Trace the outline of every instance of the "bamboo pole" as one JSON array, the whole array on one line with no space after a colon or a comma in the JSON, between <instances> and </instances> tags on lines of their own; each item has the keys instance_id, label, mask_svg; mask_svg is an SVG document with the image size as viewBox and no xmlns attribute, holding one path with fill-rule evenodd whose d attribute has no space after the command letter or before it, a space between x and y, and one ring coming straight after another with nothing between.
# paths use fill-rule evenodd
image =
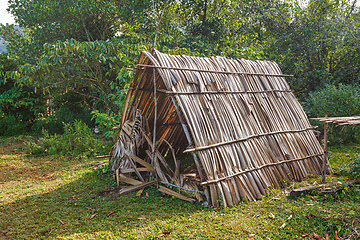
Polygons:
<instances>
[{"instance_id":1,"label":"bamboo pole","mask_svg":"<svg viewBox=\"0 0 360 240\"><path fill-rule=\"evenodd\" d=\"M155 73L156 75L155 68L153 70L153 85L154 90L153 94L154 102L154 117L153 136L153 141L152 150L151 157L152 155L151 165L155 166L154 167L155 173L154 171L155 177L155 179L158 180L158 177L157 170L161 170L160 169L156 169L156 166L158 166L158 164L155 164L155 160L157 160L155 155L156 147L156 131L157 113L157 97L156 78Z\"/></svg>"},{"instance_id":2,"label":"bamboo pole","mask_svg":"<svg viewBox=\"0 0 360 240\"><path fill-rule=\"evenodd\" d=\"M325 120L324 125L324 154L323 158L322 175L322 183L325 184L326 182L326 177L327 159L328 150L327 152L328 133L328 124ZM326 113L325 118L329 117L328 116Z\"/></svg>"},{"instance_id":3,"label":"bamboo pole","mask_svg":"<svg viewBox=\"0 0 360 240\"><path fill-rule=\"evenodd\" d=\"M292 77L295 75L277 74L268 74L264 73L238 72L221 71L217 70L196 69L194 68L182 68L172 67L160 66L150 65L138 64L137 66L143 67L154 68L159 68L171 70L194 71L197 72L216 73L219 74L236 74L249 75L264 76L283 77Z\"/></svg>"},{"instance_id":4,"label":"bamboo pole","mask_svg":"<svg viewBox=\"0 0 360 240\"><path fill-rule=\"evenodd\" d=\"M239 139L235 139L230 141L217 143L215 144L204 146L193 148L187 149L183 152L185 153L199 151L211 148L219 147L220 146L227 145L243 141L246 141L252 138L258 138L264 136L280 134L289 133L303 132L304 131L313 130L313 126L309 128L302 129L296 130L285 130L273 132L269 132L261 134L251 135L247 137Z\"/></svg>"}]
</instances>

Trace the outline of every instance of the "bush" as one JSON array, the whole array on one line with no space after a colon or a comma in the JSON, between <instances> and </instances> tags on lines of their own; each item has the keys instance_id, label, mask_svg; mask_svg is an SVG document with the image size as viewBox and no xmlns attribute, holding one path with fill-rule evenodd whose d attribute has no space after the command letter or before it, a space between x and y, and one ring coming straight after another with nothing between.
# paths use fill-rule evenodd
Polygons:
<instances>
[{"instance_id":1,"label":"bush","mask_svg":"<svg viewBox=\"0 0 360 240\"><path fill-rule=\"evenodd\" d=\"M64 134L60 135L56 134L50 135L47 130L43 130L43 137L36 142L28 142L26 143L28 150L31 154L39 155L46 154L58 154L64 156L69 156L73 157L81 155L82 156L93 156L97 154L104 154L110 152L109 144L105 142L95 138L93 134L86 124L81 121L76 120L72 123L64 123Z\"/></svg>"},{"instance_id":2,"label":"bush","mask_svg":"<svg viewBox=\"0 0 360 240\"><path fill-rule=\"evenodd\" d=\"M359 182L360 182L360 155L356 155L350 164L350 174L353 178Z\"/></svg>"},{"instance_id":3,"label":"bush","mask_svg":"<svg viewBox=\"0 0 360 240\"><path fill-rule=\"evenodd\" d=\"M327 85L323 90L311 93L309 95L305 103L304 108L307 113L309 117L324 117L326 113L330 117L355 116L360 115L360 88L355 86L347 85L339 85L338 87L331 85ZM341 143L346 142L355 142L360 140L360 130L359 126L352 126L338 127L330 126L329 131L329 140L331 144ZM320 131L323 131L323 124L319 124L319 122L314 123L320 125Z\"/></svg>"},{"instance_id":4,"label":"bush","mask_svg":"<svg viewBox=\"0 0 360 240\"><path fill-rule=\"evenodd\" d=\"M118 127L120 124L120 115L111 113L111 114L102 113L97 110L96 110L92 112L92 120L95 120L95 124L97 125L98 129L102 131L106 137L115 140L116 134L117 136L118 131L111 129L114 127Z\"/></svg>"},{"instance_id":5,"label":"bush","mask_svg":"<svg viewBox=\"0 0 360 240\"><path fill-rule=\"evenodd\" d=\"M10 114L7 114L3 113L0 109L0 136L11 136L15 135L22 134L27 131L27 128L29 123L25 121L20 120L16 117Z\"/></svg>"}]
</instances>

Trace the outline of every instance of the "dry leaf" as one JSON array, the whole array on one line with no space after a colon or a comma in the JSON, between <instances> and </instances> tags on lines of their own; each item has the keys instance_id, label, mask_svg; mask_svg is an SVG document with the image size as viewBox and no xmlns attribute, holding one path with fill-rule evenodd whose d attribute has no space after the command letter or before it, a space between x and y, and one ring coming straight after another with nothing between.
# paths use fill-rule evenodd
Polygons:
<instances>
[{"instance_id":1,"label":"dry leaf","mask_svg":"<svg viewBox=\"0 0 360 240\"><path fill-rule=\"evenodd\" d=\"M137 192L135 196L137 197L141 196L141 195L144 190L144 188L141 189Z\"/></svg>"},{"instance_id":2,"label":"dry leaf","mask_svg":"<svg viewBox=\"0 0 360 240\"><path fill-rule=\"evenodd\" d=\"M162 237L167 235L171 233L171 231L167 231L163 232L156 237Z\"/></svg>"},{"instance_id":3,"label":"dry leaf","mask_svg":"<svg viewBox=\"0 0 360 240\"><path fill-rule=\"evenodd\" d=\"M329 235L327 232L324 236L325 238L325 240L330 240Z\"/></svg>"},{"instance_id":4,"label":"dry leaf","mask_svg":"<svg viewBox=\"0 0 360 240\"><path fill-rule=\"evenodd\" d=\"M326 215L325 218L328 219L332 216L329 214L330 215Z\"/></svg>"},{"instance_id":5,"label":"dry leaf","mask_svg":"<svg viewBox=\"0 0 360 240\"><path fill-rule=\"evenodd\" d=\"M335 231L335 234L334 239L337 240L342 240L338 237L337 233L339 232Z\"/></svg>"},{"instance_id":6,"label":"dry leaf","mask_svg":"<svg viewBox=\"0 0 360 240\"><path fill-rule=\"evenodd\" d=\"M116 212L114 211L109 212L106 216L108 217L114 213Z\"/></svg>"},{"instance_id":7,"label":"dry leaf","mask_svg":"<svg viewBox=\"0 0 360 240\"><path fill-rule=\"evenodd\" d=\"M313 238L316 239L323 239L325 238L315 233L313 233Z\"/></svg>"},{"instance_id":8,"label":"dry leaf","mask_svg":"<svg viewBox=\"0 0 360 240\"><path fill-rule=\"evenodd\" d=\"M98 216L98 213L94 213L96 214L92 214L90 217L90 219L94 218L97 214Z\"/></svg>"},{"instance_id":9,"label":"dry leaf","mask_svg":"<svg viewBox=\"0 0 360 240\"><path fill-rule=\"evenodd\" d=\"M138 220L145 220L147 218L145 217L142 217L138 218Z\"/></svg>"},{"instance_id":10,"label":"dry leaf","mask_svg":"<svg viewBox=\"0 0 360 240\"><path fill-rule=\"evenodd\" d=\"M146 197L149 197L149 195L146 191Z\"/></svg>"},{"instance_id":11,"label":"dry leaf","mask_svg":"<svg viewBox=\"0 0 360 240\"><path fill-rule=\"evenodd\" d=\"M301 237L303 238L305 238L309 235L307 234L302 234Z\"/></svg>"},{"instance_id":12,"label":"dry leaf","mask_svg":"<svg viewBox=\"0 0 360 240\"><path fill-rule=\"evenodd\" d=\"M249 234L250 239L251 238L255 236L255 234Z\"/></svg>"}]
</instances>

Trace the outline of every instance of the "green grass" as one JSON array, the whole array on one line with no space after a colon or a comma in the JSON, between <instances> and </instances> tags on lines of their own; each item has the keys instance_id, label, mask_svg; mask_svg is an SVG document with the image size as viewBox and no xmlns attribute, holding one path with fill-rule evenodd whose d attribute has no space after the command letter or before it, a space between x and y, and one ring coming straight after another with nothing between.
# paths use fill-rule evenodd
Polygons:
<instances>
[{"instance_id":1,"label":"green grass","mask_svg":"<svg viewBox=\"0 0 360 240\"><path fill-rule=\"evenodd\" d=\"M360 196L359 188L344 189L342 193L335 196L322 196L316 193L296 199L289 198L286 193L291 188L309 184L315 181L320 182L320 178L311 179L307 182L291 184L288 189L274 190L258 202L244 202L237 206L226 208L205 208L199 203L193 204L163 195L154 188L147 188L140 197L135 197L135 193L121 196L115 192L116 187L110 175L93 168L100 160L71 158L55 156L38 157L30 156L23 152L22 138L8 138L0 140L0 239L146 239L153 239L163 233L165 238L177 239L310 239L314 232L322 236L328 231L332 240L336 229L341 238L358 239L355 234L355 230L360 231ZM345 166L360 145L332 149L330 161L334 169L341 164ZM346 183L346 177L332 176L327 180L337 185ZM301 234L310 234L305 238L300 238ZM115 212L108 216L109 212Z\"/></svg>"}]
</instances>

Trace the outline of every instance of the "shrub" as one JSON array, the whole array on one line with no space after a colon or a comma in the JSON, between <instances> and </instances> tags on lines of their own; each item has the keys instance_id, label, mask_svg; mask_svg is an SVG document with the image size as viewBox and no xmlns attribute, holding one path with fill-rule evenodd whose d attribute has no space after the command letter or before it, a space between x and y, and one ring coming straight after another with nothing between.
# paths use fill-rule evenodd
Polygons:
<instances>
[{"instance_id":1,"label":"shrub","mask_svg":"<svg viewBox=\"0 0 360 240\"><path fill-rule=\"evenodd\" d=\"M347 85L340 85L337 87L333 85L328 85L320 91L310 93L305 103L304 108L307 113L309 117L324 117L326 113L330 117L355 116L360 115L360 88L355 86ZM355 126L337 127L331 125L329 131L329 139L331 144L340 143L351 141L360 141L360 130L359 126ZM314 124L319 124L322 132L323 129L323 124L316 123Z\"/></svg>"},{"instance_id":2,"label":"shrub","mask_svg":"<svg viewBox=\"0 0 360 240\"><path fill-rule=\"evenodd\" d=\"M99 129L103 132L106 137L115 140L116 135L118 131L113 130L112 128L114 127L118 127L120 124L120 115L111 113L111 114L102 113L97 110L96 110L92 112L92 120L95 120L95 123Z\"/></svg>"},{"instance_id":3,"label":"shrub","mask_svg":"<svg viewBox=\"0 0 360 240\"><path fill-rule=\"evenodd\" d=\"M350 174L353 178L359 182L360 182L360 155L356 155L350 164Z\"/></svg>"},{"instance_id":4,"label":"shrub","mask_svg":"<svg viewBox=\"0 0 360 240\"><path fill-rule=\"evenodd\" d=\"M29 123L25 121L20 120L16 117L13 115L3 113L0 109L0 136L11 136L15 135L22 134L26 131Z\"/></svg>"},{"instance_id":5,"label":"shrub","mask_svg":"<svg viewBox=\"0 0 360 240\"><path fill-rule=\"evenodd\" d=\"M86 124L81 121L76 120L72 123L64 123L64 134L60 135L56 134L50 135L47 130L42 130L43 136L36 142L27 142L28 151L32 154L38 155L45 154L58 154L64 156L70 156L72 157L81 155L82 156L93 156L97 154L104 154L110 151L110 148L108 148L108 143L95 138L93 134Z\"/></svg>"}]
</instances>

